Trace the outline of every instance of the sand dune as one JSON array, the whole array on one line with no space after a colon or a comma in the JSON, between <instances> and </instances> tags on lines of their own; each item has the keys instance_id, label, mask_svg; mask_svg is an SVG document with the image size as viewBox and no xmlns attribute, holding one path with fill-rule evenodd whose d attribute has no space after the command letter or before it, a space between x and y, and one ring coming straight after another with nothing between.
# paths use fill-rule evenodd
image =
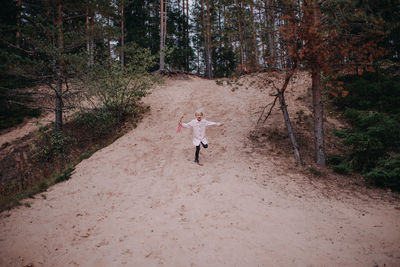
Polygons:
<instances>
[{"instance_id":1,"label":"sand dune","mask_svg":"<svg viewBox=\"0 0 400 267\"><path fill-rule=\"evenodd\" d=\"M70 180L52 187L45 193L46 199L39 196L31 201L31 208L23 207L0 214L0 266L131 266L385 266L400 266L400 216L399 203L376 199L362 198L349 194L333 198L325 196L302 175L285 169L278 158L257 153L248 140L248 133L256 127L260 107L270 98L269 91L252 87L250 81L243 81L244 85L233 92L231 86L218 86L215 81L192 77L185 79L169 79L143 101L151 105L151 111L135 129L79 164ZM201 150L200 159L204 166L193 164L194 150L189 129L184 129L179 133L175 132L177 121L184 114L184 121L192 120L194 111L203 106L207 120L225 122L223 127L210 126L207 130L210 148ZM282 125L281 111L276 111L269 123ZM303 84L296 94L304 94L308 86ZM288 94L288 100L291 104L298 96ZM310 82L303 77L297 84ZM294 166L294 159L288 158L288 162Z\"/></svg>"}]
</instances>

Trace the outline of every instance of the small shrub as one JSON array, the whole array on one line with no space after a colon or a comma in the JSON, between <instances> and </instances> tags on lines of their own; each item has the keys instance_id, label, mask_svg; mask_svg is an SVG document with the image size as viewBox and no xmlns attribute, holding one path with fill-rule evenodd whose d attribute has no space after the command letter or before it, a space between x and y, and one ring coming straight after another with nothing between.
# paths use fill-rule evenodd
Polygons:
<instances>
[{"instance_id":1,"label":"small shrub","mask_svg":"<svg viewBox=\"0 0 400 267\"><path fill-rule=\"evenodd\" d=\"M319 177L321 177L323 173L320 171L312 167L310 168L309 169L310 173L314 176Z\"/></svg>"},{"instance_id":2,"label":"small shrub","mask_svg":"<svg viewBox=\"0 0 400 267\"><path fill-rule=\"evenodd\" d=\"M75 142L76 140L66 135L62 132L54 131L49 132L45 132L40 135L35 141L35 143L32 147L33 153L35 158L40 162L50 162L58 158L64 158L66 155L66 149L70 144Z\"/></svg>"},{"instance_id":3,"label":"small shrub","mask_svg":"<svg viewBox=\"0 0 400 267\"><path fill-rule=\"evenodd\" d=\"M336 155L330 155L332 156L328 156L327 159L327 164L332 165L336 165L340 164L343 160L343 157Z\"/></svg>"},{"instance_id":4,"label":"small shrub","mask_svg":"<svg viewBox=\"0 0 400 267\"><path fill-rule=\"evenodd\" d=\"M222 85L224 84L223 81L219 80L216 80L216 84L220 86L224 86Z\"/></svg>"},{"instance_id":5,"label":"small shrub","mask_svg":"<svg viewBox=\"0 0 400 267\"><path fill-rule=\"evenodd\" d=\"M47 182L45 181L43 181L39 183L39 189L42 191L48 190L47 189L49 186Z\"/></svg>"},{"instance_id":6,"label":"small shrub","mask_svg":"<svg viewBox=\"0 0 400 267\"><path fill-rule=\"evenodd\" d=\"M78 112L75 118L75 122L82 128L88 132L93 138L109 134L113 130L113 126L117 125L117 120L111 111L103 107L104 108L97 109L87 110L89 109L82 110Z\"/></svg>"},{"instance_id":7,"label":"small shrub","mask_svg":"<svg viewBox=\"0 0 400 267\"><path fill-rule=\"evenodd\" d=\"M90 158L95 152L99 150L100 149L96 148L88 152L81 155L78 159L79 162L86 159Z\"/></svg>"},{"instance_id":8,"label":"small shrub","mask_svg":"<svg viewBox=\"0 0 400 267\"><path fill-rule=\"evenodd\" d=\"M351 168L347 165L349 164L344 163L340 163L340 164L332 166L333 171L339 174L349 174L351 172Z\"/></svg>"},{"instance_id":9,"label":"small shrub","mask_svg":"<svg viewBox=\"0 0 400 267\"><path fill-rule=\"evenodd\" d=\"M364 175L368 180L381 187L390 188L395 191L400 191L400 155L399 154L395 155L391 155L388 159L382 159L378 162L377 167L368 172Z\"/></svg>"},{"instance_id":10,"label":"small shrub","mask_svg":"<svg viewBox=\"0 0 400 267\"><path fill-rule=\"evenodd\" d=\"M73 171L74 171L74 168L70 168L72 167L68 168L61 173L60 176L57 177L55 181L57 183L58 183L69 180L71 176Z\"/></svg>"}]
</instances>

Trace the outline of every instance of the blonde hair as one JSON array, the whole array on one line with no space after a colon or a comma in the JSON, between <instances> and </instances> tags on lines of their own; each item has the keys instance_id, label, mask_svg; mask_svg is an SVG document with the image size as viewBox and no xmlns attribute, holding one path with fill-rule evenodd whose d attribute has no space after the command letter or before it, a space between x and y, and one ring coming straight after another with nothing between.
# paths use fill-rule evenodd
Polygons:
<instances>
[{"instance_id":1,"label":"blonde hair","mask_svg":"<svg viewBox=\"0 0 400 267\"><path fill-rule=\"evenodd\" d=\"M195 111L195 115L198 114L200 114L204 116L204 110L202 107L200 108Z\"/></svg>"}]
</instances>

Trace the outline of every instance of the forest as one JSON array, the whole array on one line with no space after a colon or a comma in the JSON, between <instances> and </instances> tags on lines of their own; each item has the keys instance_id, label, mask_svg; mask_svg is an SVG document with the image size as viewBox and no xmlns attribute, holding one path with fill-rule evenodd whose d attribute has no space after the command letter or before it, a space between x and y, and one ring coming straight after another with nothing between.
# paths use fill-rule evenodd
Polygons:
<instances>
[{"instance_id":1,"label":"forest","mask_svg":"<svg viewBox=\"0 0 400 267\"><path fill-rule=\"evenodd\" d=\"M70 160L63 157L69 143L78 143L81 137L68 135L74 127L81 127L89 140L93 140L107 134L114 135L110 130L130 117L140 117L139 101L162 76L174 73L190 73L210 79L239 77L251 73L278 71L285 74L283 86L278 89L274 104L279 99L281 109L286 111L285 90L293 75L298 71L308 72L312 80L312 94L315 161L320 167L331 166L335 172L346 174L357 171L376 184L396 191L400 190L400 161L399 140L400 118L398 105L400 98L399 61L400 31L400 3L395 0L376 1L370 0L203 0L197 1L155 0L67 0L8 0L3 3L0 18L1 41L0 46L0 129L5 130L19 124L27 117L36 117L45 112L54 112L55 118L52 126L40 126L42 137L37 140L33 154L40 166L62 159L64 168ZM324 105L333 104L337 112L341 113L350 126L334 132L349 149L344 155L326 155L324 132ZM289 119L285 117L296 158L302 163ZM63 120L70 110L77 110L72 125L66 126ZM32 182L25 182L10 186L25 187ZM3 191L15 190L3 184Z\"/></svg>"},{"instance_id":2,"label":"forest","mask_svg":"<svg viewBox=\"0 0 400 267\"><path fill-rule=\"evenodd\" d=\"M384 266L400 266L400 0L2 0L0 14L0 266Z\"/></svg>"}]
</instances>

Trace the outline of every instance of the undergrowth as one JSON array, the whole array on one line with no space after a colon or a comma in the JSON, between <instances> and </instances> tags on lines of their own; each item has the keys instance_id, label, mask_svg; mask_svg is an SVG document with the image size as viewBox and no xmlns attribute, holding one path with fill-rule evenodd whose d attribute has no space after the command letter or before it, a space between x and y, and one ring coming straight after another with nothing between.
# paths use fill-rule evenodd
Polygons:
<instances>
[{"instance_id":1,"label":"undergrowth","mask_svg":"<svg viewBox=\"0 0 400 267\"><path fill-rule=\"evenodd\" d=\"M396 191L400 191L400 109L398 103L400 103L400 77L381 72L365 73L359 76L349 76L341 77L339 81L343 83L343 88L348 94L344 97L337 97L334 101L336 105L343 113L351 127L339 129L333 132L343 140L343 144L349 148L347 153L343 156L333 155L329 157L328 161L335 172L343 174L348 174L352 172L359 172L369 181L375 185Z\"/></svg>"},{"instance_id":2,"label":"undergrowth","mask_svg":"<svg viewBox=\"0 0 400 267\"><path fill-rule=\"evenodd\" d=\"M148 111L149 107L136 106L133 110L134 112L125 116L123 120L119 120L112 116L110 112L105 109L99 110L85 110L76 114L76 118L70 122L66 123L62 132L56 132L49 127L39 125L39 129L36 137L31 145L26 148L29 152L23 167L14 169L19 170L12 174L7 181L0 184L0 212L22 204L21 200L28 198L33 198L38 194L45 191L52 185L69 180L77 164L86 159L90 158L91 155L100 149L112 143L130 129L135 127L144 112Z\"/></svg>"}]
</instances>

